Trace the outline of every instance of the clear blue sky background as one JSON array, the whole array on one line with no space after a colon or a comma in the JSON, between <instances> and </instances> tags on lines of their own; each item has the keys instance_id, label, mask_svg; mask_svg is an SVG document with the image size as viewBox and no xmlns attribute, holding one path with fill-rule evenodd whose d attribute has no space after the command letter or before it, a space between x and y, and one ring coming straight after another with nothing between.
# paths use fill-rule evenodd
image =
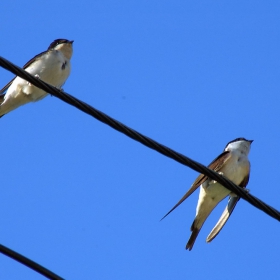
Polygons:
<instances>
[{"instance_id":1,"label":"clear blue sky background","mask_svg":"<svg viewBox=\"0 0 280 280\"><path fill-rule=\"evenodd\" d=\"M279 190L280 48L280 2L276 1L147 1L22 1L1 1L1 38L0 55L21 66L38 53L45 50L54 39L61 38L75 40L71 74L65 85L64 90L144 134L206 165L222 151L227 143L237 137L254 138L250 155L252 170L248 187L252 194L280 210ZM1 136L0 243L28 257L67 279L224 279L279 279L279 223L241 199L224 229L212 243L208 244L204 241L226 205L225 200L216 208L203 227L191 253L184 249L190 234L189 229L194 218L198 191L167 218L160 222L161 217L175 204L188 189L198 174L192 170L145 147L54 97L49 96L42 101L24 106L0 119ZM41 275L0 254L0 279L44 279ZM0 83L4 86L14 75L1 68Z\"/></svg>"}]
</instances>

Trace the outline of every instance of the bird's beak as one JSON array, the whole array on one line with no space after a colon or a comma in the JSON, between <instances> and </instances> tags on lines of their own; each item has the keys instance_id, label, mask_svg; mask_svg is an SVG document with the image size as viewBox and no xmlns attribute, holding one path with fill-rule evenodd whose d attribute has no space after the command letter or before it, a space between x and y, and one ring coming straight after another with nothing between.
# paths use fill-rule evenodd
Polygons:
<instances>
[{"instance_id":1,"label":"bird's beak","mask_svg":"<svg viewBox=\"0 0 280 280\"><path fill-rule=\"evenodd\" d=\"M249 140L250 144L251 143L255 140Z\"/></svg>"},{"instance_id":2,"label":"bird's beak","mask_svg":"<svg viewBox=\"0 0 280 280\"><path fill-rule=\"evenodd\" d=\"M68 43L73 44L74 40L73 40Z\"/></svg>"}]
</instances>

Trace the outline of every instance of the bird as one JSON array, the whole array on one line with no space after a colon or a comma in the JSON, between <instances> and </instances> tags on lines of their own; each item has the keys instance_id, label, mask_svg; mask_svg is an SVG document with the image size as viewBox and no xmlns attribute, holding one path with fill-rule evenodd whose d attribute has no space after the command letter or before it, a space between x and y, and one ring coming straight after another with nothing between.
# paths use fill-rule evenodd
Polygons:
<instances>
[{"instance_id":1,"label":"bird","mask_svg":"<svg viewBox=\"0 0 280 280\"><path fill-rule=\"evenodd\" d=\"M71 65L70 61L73 53L73 49L72 45L74 41L70 41L66 39L56 39L51 43L46 51L40 53L27 62L23 67L27 72L47 83L60 89L63 86L70 74L71 69ZM38 101L47 96L48 93L43 90L36 87L30 83L18 76L17 76L0 90L0 117L21 106L27 103Z\"/></svg>"},{"instance_id":2,"label":"bird","mask_svg":"<svg viewBox=\"0 0 280 280\"><path fill-rule=\"evenodd\" d=\"M214 208L216 207L218 203L228 196L229 196L229 201L221 217L208 236L206 240L207 242L211 242L221 230L230 216L239 199L239 197L216 181L203 174L200 174L187 192L179 201L162 219L163 219L168 215L186 199L200 186L200 191L197 205L195 218L191 226L191 235L186 245L187 250L191 251L198 235L205 221ZM241 138L237 138L229 142L222 153L211 162L207 167L213 170L224 176L240 187L245 188L249 182L250 172L250 162L248 157L253 140L248 140L242 137Z\"/></svg>"}]
</instances>

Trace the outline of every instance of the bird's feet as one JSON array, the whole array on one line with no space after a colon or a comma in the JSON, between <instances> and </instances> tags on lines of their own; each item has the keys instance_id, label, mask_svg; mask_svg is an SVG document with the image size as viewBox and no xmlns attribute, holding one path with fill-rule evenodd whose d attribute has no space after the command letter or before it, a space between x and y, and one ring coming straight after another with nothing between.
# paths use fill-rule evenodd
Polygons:
<instances>
[{"instance_id":1,"label":"bird's feet","mask_svg":"<svg viewBox=\"0 0 280 280\"><path fill-rule=\"evenodd\" d=\"M40 76L37 74L36 74L33 76L37 79L40 79ZM32 85L29 81L28 84L28 86L31 86Z\"/></svg>"},{"instance_id":2,"label":"bird's feet","mask_svg":"<svg viewBox=\"0 0 280 280\"><path fill-rule=\"evenodd\" d=\"M223 172L216 172L220 175L223 176L224 175ZM214 180L210 183L215 184L218 182L215 180Z\"/></svg>"}]
</instances>

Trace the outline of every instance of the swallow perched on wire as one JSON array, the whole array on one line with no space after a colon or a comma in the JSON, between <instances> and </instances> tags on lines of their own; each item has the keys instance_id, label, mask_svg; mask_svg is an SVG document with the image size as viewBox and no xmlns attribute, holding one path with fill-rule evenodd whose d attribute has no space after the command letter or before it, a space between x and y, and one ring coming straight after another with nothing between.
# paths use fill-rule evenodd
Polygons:
<instances>
[{"instance_id":1,"label":"swallow perched on wire","mask_svg":"<svg viewBox=\"0 0 280 280\"><path fill-rule=\"evenodd\" d=\"M71 65L70 61L73 51L72 45L74 41L70 41L66 39L57 39L49 45L47 50L37 55L26 63L23 67L27 72L56 87L61 88L69 76L71 69ZM34 86L25 80L17 76L4 87L0 91L0 117L6 114L24 104L37 101L47 96L47 92Z\"/></svg>"},{"instance_id":2,"label":"swallow perched on wire","mask_svg":"<svg viewBox=\"0 0 280 280\"><path fill-rule=\"evenodd\" d=\"M200 185L200 190L198 202L196 210L196 215L191 227L191 235L186 245L186 249L191 250L200 231L206 219L219 202L229 195L229 199L228 204L221 217L208 236L206 240L207 242L211 242L217 235L223 227L230 216L239 199L239 197L216 181L209 178L203 174L200 174L186 194L181 199L162 219L172 212L176 208L196 190ZM250 163L248 157L252 141L254 140L247 140L244 138L237 138L227 144L223 152L217 158L212 161L208 167L213 170L226 177L238 186L245 188L249 182L250 170Z\"/></svg>"}]
</instances>

